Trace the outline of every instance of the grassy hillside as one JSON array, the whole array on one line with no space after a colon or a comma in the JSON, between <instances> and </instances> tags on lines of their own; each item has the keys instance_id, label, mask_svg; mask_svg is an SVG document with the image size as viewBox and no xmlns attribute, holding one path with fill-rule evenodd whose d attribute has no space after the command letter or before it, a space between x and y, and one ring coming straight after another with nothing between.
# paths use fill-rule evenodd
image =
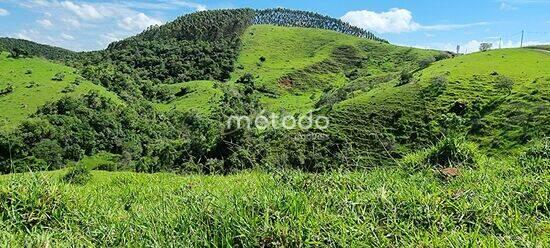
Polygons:
<instances>
[{"instance_id":1,"label":"grassy hillside","mask_svg":"<svg viewBox=\"0 0 550 248\"><path fill-rule=\"evenodd\" d=\"M207 114L211 112L218 104L223 93L216 87L216 83L211 81L193 81L189 82L165 85L162 87L168 88L171 94L175 96L175 99L169 101L156 104L157 108L162 111L170 111L174 110L183 111L192 111L192 110Z\"/></svg>"},{"instance_id":2,"label":"grassy hillside","mask_svg":"<svg viewBox=\"0 0 550 248\"><path fill-rule=\"evenodd\" d=\"M5 247L313 247L511 247L515 246L544 247L550 240L550 53L541 49L505 49L465 55L397 46L322 29L250 24L255 13L252 9L200 11L125 40L111 44L107 50L83 54L74 64L78 70L40 58L9 59L6 53L0 53L0 175L0 193L0 246ZM237 116L253 117L264 110L329 116L329 129L237 128L226 125ZM299 20L279 18L277 10L266 16L282 25L303 23ZM338 29L311 19L309 24ZM33 118L19 125L32 114Z\"/></svg>"},{"instance_id":3,"label":"grassy hillside","mask_svg":"<svg viewBox=\"0 0 550 248\"><path fill-rule=\"evenodd\" d=\"M114 94L107 92L104 88L80 79L75 69L40 58L26 58L16 59L8 58L7 53L0 53L0 89L6 89L11 85L14 91L0 96L0 129L8 128L12 128L32 114L41 106L48 102L57 100L64 96L81 95L90 91L97 91L101 94L108 96L115 100L119 98ZM59 72L64 75L63 79L59 81L53 79Z\"/></svg>"},{"instance_id":4,"label":"grassy hillside","mask_svg":"<svg viewBox=\"0 0 550 248\"><path fill-rule=\"evenodd\" d=\"M550 102L550 69L550 54L540 51L521 49L507 49L461 56L437 62L426 69L416 73L410 83L400 86L397 79L372 87L356 86L360 89L348 94L347 99L337 104L331 114L335 124L333 131L363 144L372 144L370 148L377 147L379 151L387 151L398 157L420 147L428 145L440 136L455 133L463 134L486 150L497 153L508 154L532 140L542 139L550 136ZM373 132L381 134L377 137L372 136Z\"/></svg>"},{"instance_id":5,"label":"grassy hillside","mask_svg":"<svg viewBox=\"0 0 550 248\"><path fill-rule=\"evenodd\" d=\"M4 176L0 177L0 199L4 202L0 218L0 244L4 246L16 246L24 244L35 246L71 246L76 245L105 247L126 246L170 246L176 244L184 246L286 246L349 246L520 246L541 247L550 241L548 207L550 183L549 173L538 173L512 162L486 160L476 169L460 169L460 176L447 177L437 171L425 170L413 172L405 168L381 168L366 172L344 173L310 174L291 171L269 174L262 172L245 172L228 176L178 176L171 174L157 174L153 175L96 171L83 178L89 178L75 184L64 182L66 171L46 173Z\"/></svg>"},{"instance_id":6,"label":"grassy hillside","mask_svg":"<svg viewBox=\"0 0 550 248\"><path fill-rule=\"evenodd\" d=\"M308 28L282 27L267 25L253 25L246 30L243 37L243 46L231 79L235 80L246 73L250 73L256 77L256 87L264 94L261 101L267 109L274 111L285 110L291 112L307 112L313 110L322 93L331 89L342 86L360 77L399 72L403 70L414 70L420 60L440 54L439 52L401 47L347 35L332 31Z\"/></svg>"}]
</instances>

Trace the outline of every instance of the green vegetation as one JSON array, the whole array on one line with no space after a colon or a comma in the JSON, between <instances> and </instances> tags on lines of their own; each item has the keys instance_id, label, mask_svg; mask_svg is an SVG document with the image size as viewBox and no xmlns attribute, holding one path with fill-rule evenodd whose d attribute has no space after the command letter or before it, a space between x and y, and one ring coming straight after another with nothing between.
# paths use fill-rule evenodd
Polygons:
<instances>
[{"instance_id":1,"label":"green vegetation","mask_svg":"<svg viewBox=\"0 0 550 248\"><path fill-rule=\"evenodd\" d=\"M377 37L372 33L366 30L353 26L338 19L312 12L286 9L282 8L275 9L257 10L256 9L253 24L258 25L266 24L290 27L299 27L321 29L331 30L345 34L387 43L388 42Z\"/></svg>"},{"instance_id":2,"label":"green vegetation","mask_svg":"<svg viewBox=\"0 0 550 248\"><path fill-rule=\"evenodd\" d=\"M175 110L185 112L194 110L203 113L211 113L219 103L223 92L218 87L216 83L211 81L191 81L193 82L180 83L167 85L163 85L168 91L171 99L167 101L163 101L156 104L157 109L164 111L168 111Z\"/></svg>"},{"instance_id":3,"label":"green vegetation","mask_svg":"<svg viewBox=\"0 0 550 248\"><path fill-rule=\"evenodd\" d=\"M418 149L422 149L445 135L459 133L490 154L518 154L530 140L548 137L550 133L549 117L550 71L546 69L550 64L550 55L544 52L524 49L504 49L462 56L437 62L425 69L414 73L414 83L402 85L395 79L373 86L368 83L365 91L357 93L357 88L346 86L354 95L336 105L331 113L335 126L334 133L345 135L356 141L358 147L363 147L370 153L366 155L398 158ZM526 67L518 67L516 63L523 63Z\"/></svg>"},{"instance_id":4,"label":"green vegetation","mask_svg":"<svg viewBox=\"0 0 550 248\"><path fill-rule=\"evenodd\" d=\"M434 59L440 52L400 47L346 35L333 31L293 27L294 28L265 25L253 25L244 34L242 51L237 61L236 71L232 74L232 79L236 79L248 72L256 77L256 89L262 94L261 101L266 109L272 111L309 112L324 92L343 86L350 82L362 80L370 76L376 76L389 73L395 73L401 70L413 70L417 69L421 61L430 58Z\"/></svg>"},{"instance_id":5,"label":"green vegetation","mask_svg":"<svg viewBox=\"0 0 550 248\"><path fill-rule=\"evenodd\" d=\"M550 45L539 45L537 46L532 46L526 47L530 49L534 49L545 50L550 51Z\"/></svg>"},{"instance_id":6,"label":"green vegetation","mask_svg":"<svg viewBox=\"0 0 550 248\"><path fill-rule=\"evenodd\" d=\"M391 45L365 31L313 13L296 11L239 9L196 12L111 45L105 50L78 54L9 39L0 58L0 173L9 175L0 176L0 246L107 246L214 246L265 247L328 246L332 247L383 246L541 246L549 242L549 217L550 55L542 46L534 49L506 49L463 55ZM272 113L329 117L328 129L237 128L226 124L238 116L255 117ZM68 62L72 68L36 56Z\"/></svg>"},{"instance_id":7,"label":"green vegetation","mask_svg":"<svg viewBox=\"0 0 550 248\"><path fill-rule=\"evenodd\" d=\"M40 44L30 41L19 39L8 38L4 38L0 37L0 52L14 52L21 55L42 57L47 59L61 61L66 61L73 58L77 56L77 53L64 49L47 45Z\"/></svg>"},{"instance_id":8,"label":"green vegetation","mask_svg":"<svg viewBox=\"0 0 550 248\"><path fill-rule=\"evenodd\" d=\"M82 95L91 91L95 91L99 93L121 103L116 95L108 92L102 87L81 79L75 69L39 58L24 58L18 59L8 58L8 53L0 53L0 89L12 89L7 92L0 95L0 130L5 129L13 129L28 117L36 112L38 108L48 102L55 101L65 96L75 96ZM65 75L61 81L55 81L61 74Z\"/></svg>"},{"instance_id":9,"label":"green vegetation","mask_svg":"<svg viewBox=\"0 0 550 248\"><path fill-rule=\"evenodd\" d=\"M168 246L176 244L184 246L436 246L543 246L550 241L548 233L550 182L548 173L527 172L514 163L489 160L480 163L477 169L463 168L452 178L442 177L441 171L425 169L413 173L398 167L374 169L366 172L315 174L288 171L272 174L261 172L244 172L228 176L179 176L171 174L150 175L129 173L93 172L91 180L83 186L59 183L65 171L34 175L13 175L0 178L4 211L0 220L0 240L5 247L26 244L37 246L72 246L77 245L106 247L123 246Z\"/></svg>"},{"instance_id":10,"label":"green vegetation","mask_svg":"<svg viewBox=\"0 0 550 248\"><path fill-rule=\"evenodd\" d=\"M249 9L222 10L198 12L180 17L174 21L159 27L151 27L139 35L117 42L110 44L106 50L84 54L75 63L82 67L83 75L87 78L117 93L127 100L144 97L154 101L148 96L157 94L159 84L164 83L172 84L196 80L213 80L224 81L228 80L240 48L240 36L250 24L255 12Z\"/></svg>"}]
</instances>

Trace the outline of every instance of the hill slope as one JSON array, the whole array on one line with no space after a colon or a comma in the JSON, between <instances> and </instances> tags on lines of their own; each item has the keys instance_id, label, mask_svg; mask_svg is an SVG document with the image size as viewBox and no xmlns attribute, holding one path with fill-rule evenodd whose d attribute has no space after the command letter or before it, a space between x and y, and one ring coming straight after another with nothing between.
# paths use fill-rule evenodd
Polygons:
<instances>
[{"instance_id":1,"label":"hill slope","mask_svg":"<svg viewBox=\"0 0 550 248\"><path fill-rule=\"evenodd\" d=\"M292 112L306 112L312 110L324 91L343 86L352 81L360 78L398 72L402 70L415 70L421 60L441 54L439 52L401 47L360 38L328 30L294 27L281 27L269 25L253 25L246 30L243 36L243 46L237 61L236 69L231 78L235 80L246 73L250 73L256 77L255 87L264 94L262 101L267 109L273 111L286 110Z\"/></svg>"},{"instance_id":2,"label":"hill slope","mask_svg":"<svg viewBox=\"0 0 550 248\"><path fill-rule=\"evenodd\" d=\"M506 49L461 56L438 62L415 74L415 80L400 87L398 82L392 81L370 90L364 90L337 104L331 114L336 125L335 132L353 137L357 140L380 147L372 142L372 131L385 135L381 138L386 144L386 149L397 151L396 155L405 153L411 148L429 144L439 136L454 133L465 133L469 139L476 142L487 151L500 152L509 154L510 149L519 148L528 142L550 136L549 114L550 84L550 54L544 52L525 49Z\"/></svg>"},{"instance_id":3,"label":"hill slope","mask_svg":"<svg viewBox=\"0 0 550 248\"><path fill-rule=\"evenodd\" d=\"M7 53L0 53L0 89L12 88L11 92L0 95L0 129L15 127L22 121L35 113L38 108L49 102L55 101L64 96L72 96L81 95L91 91L96 91L115 100L119 98L116 95L107 91L102 87L81 79L75 69L39 58L26 58L16 59L8 58ZM56 74L64 74L61 81L55 80Z\"/></svg>"},{"instance_id":4,"label":"hill slope","mask_svg":"<svg viewBox=\"0 0 550 248\"><path fill-rule=\"evenodd\" d=\"M21 49L33 56L37 56L52 60L63 61L69 60L74 58L78 55L75 52L65 49L37 43L30 41L19 39L8 38L4 38L0 37L0 52L3 51L8 52L15 48Z\"/></svg>"}]
</instances>

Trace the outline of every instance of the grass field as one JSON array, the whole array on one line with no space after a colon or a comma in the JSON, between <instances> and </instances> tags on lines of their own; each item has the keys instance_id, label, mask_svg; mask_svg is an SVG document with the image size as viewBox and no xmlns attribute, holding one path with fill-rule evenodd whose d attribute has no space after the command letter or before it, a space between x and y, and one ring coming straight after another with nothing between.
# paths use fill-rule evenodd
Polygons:
<instances>
[{"instance_id":1,"label":"grass field","mask_svg":"<svg viewBox=\"0 0 550 248\"><path fill-rule=\"evenodd\" d=\"M177 96L176 99L166 103L159 103L155 105L159 110L166 111L174 110L183 111L188 111L193 110L207 114L213 110L219 102L223 93L221 90L215 87L215 83L211 81L192 81L194 82L189 82L167 85L164 87L168 87L173 94L176 95L184 89L189 92L182 96Z\"/></svg>"},{"instance_id":2,"label":"grass field","mask_svg":"<svg viewBox=\"0 0 550 248\"><path fill-rule=\"evenodd\" d=\"M82 80L77 84L74 83L78 76L74 69L63 65L51 62L41 58L28 58L16 59L8 58L8 53L0 53L0 89L5 89L10 83L13 87L13 92L0 96L0 129L11 129L36 111L41 106L48 102L54 101L64 96L82 95L90 91L96 91L101 94L105 95L118 102L121 103L116 95L107 91L102 87L86 81ZM58 73L62 73L65 75L62 81L56 81L51 79Z\"/></svg>"},{"instance_id":3,"label":"grass field","mask_svg":"<svg viewBox=\"0 0 550 248\"><path fill-rule=\"evenodd\" d=\"M157 174L153 175L96 171L91 174L91 180L82 186L60 182L63 171L46 173L0 176L0 197L4 203L0 223L0 245L7 246L29 245L35 247L54 246L148 246L155 247L178 246L334 246L519 246L542 247L550 241L550 223L548 205L550 193L550 178L548 173L537 173L521 167L510 161L485 160L475 169L461 169L459 177L445 178L436 170L427 169L414 172L406 167L380 168L362 172L337 172L322 174L310 174L288 171L272 174L254 171L227 176L179 176L171 174Z\"/></svg>"}]
</instances>

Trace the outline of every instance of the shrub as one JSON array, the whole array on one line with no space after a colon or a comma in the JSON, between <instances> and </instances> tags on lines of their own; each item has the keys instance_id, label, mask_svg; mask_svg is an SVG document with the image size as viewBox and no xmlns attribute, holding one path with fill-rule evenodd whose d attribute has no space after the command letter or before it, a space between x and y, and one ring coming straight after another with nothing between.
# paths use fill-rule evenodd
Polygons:
<instances>
[{"instance_id":1,"label":"shrub","mask_svg":"<svg viewBox=\"0 0 550 248\"><path fill-rule=\"evenodd\" d=\"M25 73L27 75L29 75L33 73L33 70L31 69L27 69Z\"/></svg>"},{"instance_id":2,"label":"shrub","mask_svg":"<svg viewBox=\"0 0 550 248\"><path fill-rule=\"evenodd\" d=\"M512 79L501 75L497 77L497 78L494 85L495 89L506 92L507 94L511 94L512 90L513 87L515 83Z\"/></svg>"},{"instance_id":3,"label":"shrub","mask_svg":"<svg viewBox=\"0 0 550 248\"><path fill-rule=\"evenodd\" d=\"M521 155L518 159L518 164L526 171L533 173L538 173L542 174L550 172L550 139L546 139L544 140L535 142L527 149L525 153Z\"/></svg>"},{"instance_id":4,"label":"shrub","mask_svg":"<svg viewBox=\"0 0 550 248\"><path fill-rule=\"evenodd\" d=\"M29 57L30 55L30 53L26 50L19 48L16 47L16 48L11 49L10 52L9 57L18 59L16 58Z\"/></svg>"},{"instance_id":5,"label":"shrub","mask_svg":"<svg viewBox=\"0 0 550 248\"><path fill-rule=\"evenodd\" d=\"M31 149L31 153L36 157L45 161L49 164L51 169L61 168L63 164L63 149L60 145L57 140L44 139L38 143Z\"/></svg>"},{"instance_id":6,"label":"shrub","mask_svg":"<svg viewBox=\"0 0 550 248\"><path fill-rule=\"evenodd\" d=\"M446 77L442 75L434 77L430 80L430 84L427 87L422 90L421 95L426 98L433 98L438 96L444 93L445 92L448 81Z\"/></svg>"},{"instance_id":7,"label":"shrub","mask_svg":"<svg viewBox=\"0 0 550 248\"><path fill-rule=\"evenodd\" d=\"M0 96L5 95L6 95L13 92L14 90L14 88L12 84L11 83L7 83L9 84L5 87L6 88L0 89Z\"/></svg>"},{"instance_id":8,"label":"shrub","mask_svg":"<svg viewBox=\"0 0 550 248\"><path fill-rule=\"evenodd\" d=\"M443 139L435 145L421 152L410 154L403 159L404 164L416 169L427 168L432 168L461 167L476 167L480 159L480 155L476 152L477 148L474 144L466 142L463 138L450 136Z\"/></svg>"},{"instance_id":9,"label":"shrub","mask_svg":"<svg viewBox=\"0 0 550 248\"><path fill-rule=\"evenodd\" d=\"M402 71L400 75L400 79L398 85L396 86L401 86L410 83L411 79L413 78L413 74L410 72L406 71Z\"/></svg>"},{"instance_id":10,"label":"shrub","mask_svg":"<svg viewBox=\"0 0 550 248\"><path fill-rule=\"evenodd\" d=\"M52 78L51 80L56 81L63 81L65 77L65 74L63 73L56 73Z\"/></svg>"},{"instance_id":11,"label":"shrub","mask_svg":"<svg viewBox=\"0 0 550 248\"><path fill-rule=\"evenodd\" d=\"M102 161L96 165L95 170L110 171L117 171L118 169L118 164L114 162L110 161Z\"/></svg>"},{"instance_id":12,"label":"shrub","mask_svg":"<svg viewBox=\"0 0 550 248\"><path fill-rule=\"evenodd\" d=\"M432 57L429 57L424 59L419 62L419 67L422 69L424 69L428 67L434 62L436 62L436 58Z\"/></svg>"},{"instance_id":13,"label":"shrub","mask_svg":"<svg viewBox=\"0 0 550 248\"><path fill-rule=\"evenodd\" d=\"M76 88L76 85L75 84L71 84L69 85L63 89L62 88L61 93L70 93L75 92Z\"/></svg>"},{"instance_id":14,"label":"shrub","mask_svg":"<svg viewBox=\"0 0 550 248\"><path fill-rule=\"evenodd\" d=\"M34 172L47 170L49 167L47 162L41 159L35 158L37 157L29 156L31 157L27 157L14 161L14 166L12 173Z\"/></svg>"},{"instance_id":15,"label":"shrub","mask_svg":"<svg viewBox=\"0 0 550 248\"><path fill-rule=\"evenodd\" d=\"M63 223L63 219L69 212L64 196L64 192L56 185L47 181L45 178L40 178L34 176L30 177L21 177L13 178L6 184L0 185L0 222L4 223L9 228L24 230L30 232L36 228L51 228L59 225Z\"/></svg>"},{"instance_id":16,"label":"shrub","mask_svg":"<svg viewBox=\"0 0 550 248\"><path fill-rule=\"evenodd\" d=\"M89 170L83 166L78 165L73 167L69 168L68 172L62 177L62 181L66 183L83 185L87 183L91 178L91 174Z\"/></svg>"}]
</instances>

